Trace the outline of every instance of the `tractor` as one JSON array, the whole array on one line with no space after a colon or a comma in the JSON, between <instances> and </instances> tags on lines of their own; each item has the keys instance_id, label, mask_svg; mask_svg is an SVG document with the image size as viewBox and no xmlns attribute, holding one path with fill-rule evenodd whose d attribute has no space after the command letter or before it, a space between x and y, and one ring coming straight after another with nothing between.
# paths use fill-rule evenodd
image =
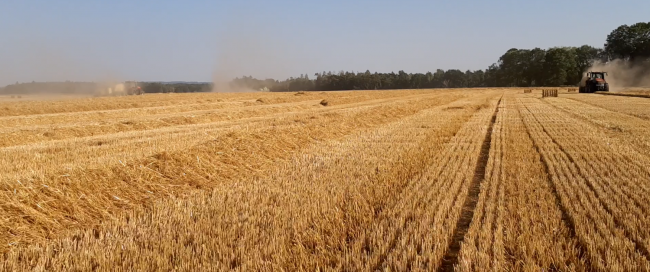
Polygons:
<instances>
[{"instance_id":1,"label":"tractor","mask_svg":"<svg viewBox=\"0 0 650 272\"><path fill-rule=\"evenodd\" d=\"M588 72L586 77L580 82L579 93L593 93L599 91L609 92L609 86L605 79L607 72Z\"/></svg>"},{"instance_id":2,"label":"tractor","mask_svg":"<svg viewBox=\"0 0 650 272\"><path fill-rule=\"evenodd\" d=\"M144 94L143 90L142 89L137 82L131 81L127 81L124 83L126 95L140 95Z\"/></svg>"}]
</instances>

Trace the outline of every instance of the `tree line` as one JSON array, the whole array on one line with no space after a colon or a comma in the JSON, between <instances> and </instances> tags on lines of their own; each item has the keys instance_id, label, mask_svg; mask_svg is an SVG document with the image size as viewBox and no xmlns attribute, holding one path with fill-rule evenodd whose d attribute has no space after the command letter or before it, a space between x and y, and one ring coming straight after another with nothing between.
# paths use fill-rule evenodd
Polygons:
<instances>
[{"instance_id":1,"label":"tree line","mask_svg":"<svg viewBox=\"0 0 650 272\"><path fill-rule=\"evenodd\" d=\"M523 49L512 48L508 50L494 63L484 70L465 70L452 69L446 70L438 69L434 72L418 73L407 73L401 70L395 73L333 71L317 73L312 76L305 74L280 81L273 79L257 79L250 76L236 78L229 83L229 90L238 89L265 90L279 92L290 91L370 90L436 88L506 87L571 86L577 85L588 68L596 61L605 62L617 59L636 66L637 71L650 71L650 22L646 23L641 22L630 26L622 25L612 31L607 37L603 48L598 48L587 45L576 47L562 47ZM50 93L91 93L96 91L98 87L97 83L80 82L55 82L41 83L34 82L13 84L0 89L0 93L9 94ZM212 90L214 84L206 83L167 83L152 82L139 83L145 93L188 92L206 92Z\"/></svg>"},{"instance_id":2,"label":"tree line","mask_svg":"<svg viewBox=\"0 0 650 272\"><path fill-rule=\"evenodd\" d=\"M142 89L144 93L183 93L206 92L210 92L212 89L212 84L208 83L168 83L151 82L147 83L137 83Z\"/></svg>"},{"instance_id":3,"label":"tree line","mask_svg":"<svg viewBox=\"0 0 650 272\"><path fill-rule=\"evenodd\" d=\"M90 82L75 82L68 81L64 82L36 82L20 83L16 82L15 84L8 85L3 88L0 88L0 94L45 94L49 93L64 94L87 94L93 92L96 87L96 83Z\"/></svg>"},{"instance_id":4,"label":"tree line","mask_svg":"<svg viewBox=\"0 0 650 272\"><path fill-rule=\"evenodd\" d=\"M574 86L578 85L587 69L595 62L606 62L617 59L622 60L643 70L650 71L650 22L619 26L607 36L603 49L586 45L575 47L562 47L523 49L512 48L506 51L497 61L484 70L469 70L463 71L455 69L444 70L438 69L434 72L420 73L408 73L401 71L388 73L354 72L341 71L316 73L311 77L305 74L282 81L270 79L261 80L248 76L234 79L231 83L232 88L247 88L257 90L266 88L272 91L295 91L308 90L321 91L336 90L446 88L491 87L515 87Z\"/></svg>"},{"instance_id":5,"label":"tree line","mask_svg":"<svg viewBox=\"0 0 650 272\"><path fill-rule=\"evenodd\" d=\"M438 68L435 72L417 73L408 73L402 70L388 73L354 72L345 71L316 73L311 77L305 74L282 81L278 81L270 79L259 80L250 76L234 79L230 84L235 88L241 88L245 87L256 90L266 87L272 91L293 91L367 90L438 88L504 87L521 87L575 85L581 80L583 72L596 60L606 61L605 50L585 45L580 47L557 47L546 49L510 49L499 58L498 62L493 64L484 70L469 70L463 71L456 69L443 70Z\"/></svg>"},{"instance_id":6,"label":"tree line","mask_svg":"<svg viewBox=\"0 0 650 272\"><path fill-rule=\"evenodd\" d=\"M4 88L0 88L0 94L87 94L99 94L103 89L114 86L110 84L90 82L79 82L68 81L64 82L39 82L17 83L5 86ZM210 92L212 89L212 84L208 83L175 83L153 82L139 82L138 84L145 93L181 93L204 92Z\"/></svg>"}]
</instances>

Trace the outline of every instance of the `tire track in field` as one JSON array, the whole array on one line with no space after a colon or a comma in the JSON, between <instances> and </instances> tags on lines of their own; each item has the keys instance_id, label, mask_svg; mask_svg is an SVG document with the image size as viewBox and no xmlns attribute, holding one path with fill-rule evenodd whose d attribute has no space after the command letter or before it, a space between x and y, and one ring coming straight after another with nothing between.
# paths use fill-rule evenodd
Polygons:
<instances>
[{"instance_id":1,"label":"tire track in field","mask_svg":"<svg viewBox=\"0 0 650 272\"><path fill-rule=\"evenodd\" d=\"M409 226L407 226L410 220L406 220L398 227L396 227L394 233L388 238L390 241L387 248L389 249L384 252L380 253L379 261L369 270L374 271L380 270L384 265L391 250L395 248L397 243L399 239L403 234L404 230ZM447 160L442 163L442 166L435 176L440 176L444 169L452 162L451 158L447 158ZM401 189L398 195L403 195L407 191L413 190L413 183L405 185L407 186L405 187ZM474 110L462 123L464 124L468 122L472 114L476 113ZM463 125L461 125L453 132L455 137L461 129ZM453 137L451 137L444 142L445 145L450 142ZM390 209L394 208L399 203L392 203ZM382 216L379 212L376 217ZM427 167L426 164L423 168ZM406 187L409 187L408 190Z\"/></svg>"},{"instance_id":2,"label":"tire track in field","mask_svg":"<svg viewBox=\"0 0 650 272\"><path fill-rule=\"evenodd\" d=\"M648 143L637 141L640 136L650 134L650 127L639 125L635 125L631 120L626 120L624 131L628 132L631 136L627 137L620 134L611 132L612 128L609 124L609 121L598 116L590 115L586 113L582 115L578 112L574 112L567 109L544 100L545 103L551 107L559 111L564 112L575 118L583 121L587 124L593 124L596 129L603 128L599 131L603 131L606 136L614 139L632 147L637 147L633 149L636 154L641 155L649 160L650 160L650 154L647 150L649 146ZM625 160L627 164L636 166L638 168L643 169L647 168L647 162L645 165L639 162L637 158L630 157L628 154L618 154ZM620 114L631 119L639 121L643 124L648 122L632 115L614 111L596 106L593 107L608 113L616 114ZM621 171L624 178L629 179L630 175L626 174L626 171ZM591 106L590 104L577 101L581 105ZM589 162L588 165L595 169L599 168ZM650 193L650 190L644 190L644 193ZM637 199L635 205L641 205ZM623 117L616 120L622 122ZM623 146L618 144L617 148L621 148ZM636 130L632 134L630 130ZM571 156L572 164L574 159ZM617 142L613 142L612 144L617 144ZM626 146L625 148L631 149Z\"/></svg>"},{"instance_id":3,"label":"tire track in field","mask_svg":"<svg viewBox=\"0 0 650 272\"><path fill-rule=\"evenodd\" d=\"M492 135L492 145L485 179L483 183L470 229L464 238L456 271L534 271L551 270L591 271L577 255L576 240L571 238L569 231L562 219L562 213L554 201L555 197L545 178L546 174L532 141L527 135L526 129L518 111L514 95L506 95L502 101Z\"/></svg>"},{"instance_id":4,"label":"tire track in field","mask_svg":"<svg viewBox=\"0 0 650 272\"><path fill-rule=\"evenodd\" d=\"M592 107L605 112L612 120L604 119L601 114L594 114L584 113L584 115L578 112L571 111L565 107L556 105L548 101L542 100L547 104L552 107L568 114L577 119L584 121L602 129L609 136L632 146L639 147L635 150L640 154L650 159L650 144L646 135L650 135L650 122L646 119L641 118L632 114L616 111L584 102L571 99L575 103L588 107ZM636 163L636 160L627 157L632 163ZM647 167L642 165L636 164L640 167ZM612 124L615 119L616 123Z\"/></svg>"},{"instance_id":5,"label":"tire track in field","mask_svg":"<svg viewBox=\"0 0 650 272\"><path fill-rule=\"evenodd\" d=\"M461 210L473 178L472 174L476 167L483 142L497 99L490 99L490 103L486 101L436 157L434 162L421 178L414 180L399 201L374 227L368 238L364 255L372 256L366 260L368 266L354 270L387 270L401 271L438 269L452 236L455 225L461 214ZM483 109L487 104L489 109ZM457 171L448 171L453 168Z\"/></svg>"},{"instance_id":6,"label":"tire track in field","mask_svg":"<svg viewBox=\"0 0 650 272\"><path fill-rule=\"evenodd\" d=\"M636 250L644 255L646 259L650 260L650 251L646 245L628 230L624 227L625 225L613 210L613 208L607 202L603 200L603 193L596 188L595 182L590 179L588 173L590 169L585 169L576 163L576 158L567 151L561 144L556 141L544 127L543 129L544 132L552 141L569 159L572 164L576 165L578 172L585 182L588 187L597 197L601 206L605 209L606 212L612 215L617 228L621 229L625 234L635 245ZM598 127L605 127L605 126L585 117L557 106L550 103L542 99L546 104L562 112L568 113L568 114L577 119L586 121L589 123L594 124ZM635 162L635 161L624 155L625 158L629 160L628 163L633 163L640 167L644 166ZM632 200L636 206L640 206L638 199L632 199ZM537 118L536 120L541 123ZM646 154L640 153L645 156Z\"/></svg>"},{"instance_id":7,"label":"tire track in field","mask_svg":"<svg viewBox=\"0 0 650 272\"><path fill-rule=\"evenodd\" d=\"M481 183L485 180L486 170L490 152L492 139L493 128L497 117L498 111L502 98L500 98L490 121L488 129L481 147L479 158L474 173L474 177L471 184L463 206L461 215L457 223L452 237L452 241L443 259L443 262L437 271L453 271L456 264L458 264L459 254L464 237L468 231L471 224L478 201L481 188Z\"/></svg>"},{"instance_id":8,"label":"tire track in field","mask_svg":"<svg viewBox=\"0 0 650 272\"><path fill-rule=\"evenodd\" d=\"M372 271L386 269L395 271L424 270L437 268L444 254L468 190L488 125L499 97L496 93L484 96L473 96L469 102L449 106L446 110L462 110L472 114L468 121L460 125L460 129L441 145L428 147L427 163L421 167L426 169L421 176L412 178L406 188L389 204L366 230L347 249L344 263L343 271ZM458 171L448 171L454 168Z\"/></svg>"},{"instance_id":9,"label":"tire track in field","mask_svg":"<svg viewBox=\"0 0 650 272\"><path fill-rule=\"evenodd\" d=\"M647 121L650 119L648 116L640 115L632 113L617 111L606 107L602 105L600 105L586 101L575 98L568 97L569 100L582 104L587 105L598 108L608 111L629 116L635 118L641 119L642 120Z\"/></svg>"},{"instance_id":10,"label":"tire track in field","mask_svg":"<svg viewBox=\"0 0 650 272\"><path fill-rule=\"evenodd\" d=\"M558 192L556 185L552 180L552 175L547 162L543 157L539 146L532 136L530 132L529 126L526 122L522 122L526 129L526 133L533 144L537 155L542 163L543 168L546 175L546 180L552 190L556 205L560 210L562 214L562 220L569 231L572 238L579 242L576 243L578 252L577 256L584 260L586 267L592 268L589 258L585 258L587 253L587 246L586 242L582 238L577 235L576 230L576 223L574 219L570 215L566 207L562 205L560 196ZM517 107L518 112L521 117L521 111L520 107Z\"/></svg>"},{"instance_id":11,"label":"tire track in field","mask_svg":"<svg viewBox=\"0 0 650 272\"><path fill-rule=\"evenodd\" d=\"M621 93L617 93L615 92L611 93L607 92L608 93L600 92L595 93L599 95L603 95L608 96L606 95L613 96L629 97L642 98L650 98L650 95L642 94Z\"/></svg>"},{"instance_id":12,"label":"tire track in field","mask_svg":"<svg viewBox=\"0 0 650 272\"><path fill-rule=\"evenodd\" d=\"M620 232L623 237L616 237L616 239L624 239L631 243L635 251L644 261L648 261L650 258L648 251L643 242L638 240L629 230L625 228L625 224L614 214L612 209L603 198L603 193L595 188L594 182L586 172L594 170L585 169L577 163L576 158L561 145L556 139L551 136L551 132L543 125L544 123L526 103L522 103L525 108L530 114L531 118L537 123L540 128L541 133L551 141L546 142L554 147L550 148L558 151L565 159L558 161L560 159L554 154L544 154L539 146L535 144L538 149L541 156L546 167L550 168L547 161L556 161L561 165L565 162L571 170L567 174L572 175L581 181L584 186L582 190L578 189L581 193L591 197L592 201L591 205L582 203L585 209L592 209L599 206L605 214L610 220L616 230L606 229L613 233ZM587 219L595 222L604 219L597 212L595 217L591 212L583 215ZM584 243L585 249L592 249L597 251L601 251L593 246L593 240L591 244L577 236L579 242ZM568 213L569 207L559 206ZM564 190L574 190L577 188L564 188ZM553 186L555 192L559 192L557 187ZM525 122L527 128L529 131L529 124ZM602 254L602 252L596 252L592 254ZM573 224L574 230L576 229L576 224ZM597 256L600 260L602 260L602 256ZM569 170L560 170L561 173ZM555 173L557 176L562 175L559 173ZM567 201L578 201L574 199Z\"/></svg>"}]
</instances>

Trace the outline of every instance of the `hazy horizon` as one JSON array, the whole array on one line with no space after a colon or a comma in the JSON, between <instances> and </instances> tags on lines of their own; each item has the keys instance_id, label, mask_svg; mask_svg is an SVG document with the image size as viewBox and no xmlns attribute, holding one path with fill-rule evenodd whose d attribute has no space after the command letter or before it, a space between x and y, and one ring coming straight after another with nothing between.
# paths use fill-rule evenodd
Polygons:
<instances>
[{"instance_id":1,"label":"hazy horizon","mask_svg":"<svg viewBox=\"0 0 650 272\"><path fill-rule=\"evenodd\" d=\"M537 2L493 1L489 3L476 1L436 2L404 1L331 1L327 2L261 1L218 2L204 1L181 2L169 1L97 1L27 1L9 1L0 3L0 31L3 35L3 44L0 53L0 86L18 82L124 80L151 81L194 81L207 82L245 76L280 79L326 71L357 71L388 72L402 70L409 72L424 72L442 69L478 70L488 68L509 48L523 48L588 45L602 47L608 34L619 25L646 21L650 1L620 1L616 3L601 1L576 1L569 3L558 1ZM606 16L596 17L594 10L603 10ZM582 21L589 15L595 20Z\"/></svg>"}]
</instances>

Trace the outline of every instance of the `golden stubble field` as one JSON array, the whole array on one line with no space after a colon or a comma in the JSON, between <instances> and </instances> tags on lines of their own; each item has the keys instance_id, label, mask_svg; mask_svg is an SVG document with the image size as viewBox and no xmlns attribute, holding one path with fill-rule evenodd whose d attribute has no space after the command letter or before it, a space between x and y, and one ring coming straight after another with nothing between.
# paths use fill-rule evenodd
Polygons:
<instances>
[{"instance_id":1,"label":"golden stubble field","mask_svg":"<svg viewBox=\"0 0 650 272\"><path fill-rule=\"evenodd\" d=\"M559 97L542 98L539 89L525 94L522 89L456 89L446 90L360 91L351 92L166 94L107 98L85 98L51 101L0 100L0 271L225 271L454 271L650 271L650 99L560 92Z\"/></svg>"}]
</instances>

